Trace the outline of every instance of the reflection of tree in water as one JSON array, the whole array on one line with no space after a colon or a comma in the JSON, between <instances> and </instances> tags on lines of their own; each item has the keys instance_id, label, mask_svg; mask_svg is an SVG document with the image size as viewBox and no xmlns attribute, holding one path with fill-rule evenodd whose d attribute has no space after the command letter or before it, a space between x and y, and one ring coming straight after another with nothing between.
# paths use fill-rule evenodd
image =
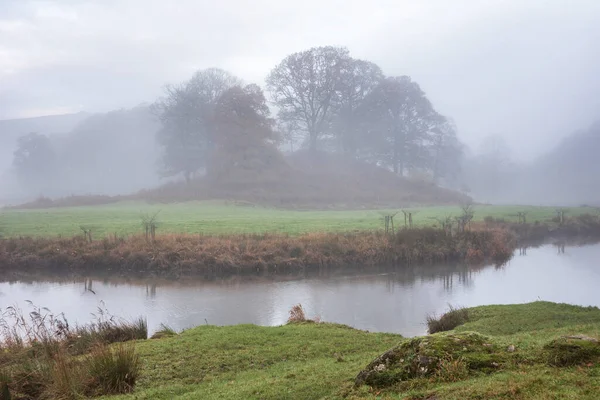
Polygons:
<instances>
[{"instance_id":1,"label":"reflection of tree in water","mask_svg":"<svg viewBox=\"0 0 600 400\"><path fill-rule=\"evenodd\" d=\"M387 275L386 287L388 291L393 291L397 286L404 287L412 287L417 282L425 283L442 281L442 286L445 291L451 291L456 284L465 287L469 287L473 285L473 274L491 266L472 267L461 265L443 265L441 266L409 267L399 268L392 270Z\"/></svg>"},{"instance_id":2,"label":"reflection of tree in water","mask_svg":"<svg viewBox=\"0 0 600 400\"><path fill-rule=\"evenodd\" d=\"M84 294L88 292L89 292L95 295L96 293L93 289L93 280L91 279L85 279L84 284Z\"/></svg>"},{"instance_id":3,"label":"reflection of tree in water","mask_svg":"<svg viewBox=\"0 0 600 400\"><path fill-rule=\"evenodd\" d=\"M459 286L470 288L473 284L473 270L468 268L467 268L456 271L455 273L450 273L441 277L443 284L443 289L448 292L451 292L454 287L455 280L456 278Z\"/></svg>"},{"instance_id":4,"label":"reflection of tree in water","mask_svg":"<svg viewBox=\"0 0 600 400\"><path fill-rule=\"evenodd\" d=\"M151 283L153 284L146 284L146 294L147 298L154 299L156 298L156 290L157 286L156 283Z\"/></svg>"}]
</instances>

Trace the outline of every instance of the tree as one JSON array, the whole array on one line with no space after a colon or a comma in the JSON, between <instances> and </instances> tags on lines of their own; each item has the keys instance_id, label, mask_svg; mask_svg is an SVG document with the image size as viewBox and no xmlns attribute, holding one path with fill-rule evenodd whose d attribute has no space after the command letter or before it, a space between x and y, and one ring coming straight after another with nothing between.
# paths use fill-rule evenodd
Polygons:
<instances>
[{"instance_id":1,"label":"tree","mask_svg":"<svg viewBox=\"0 0 600 400\"><path fill-rule=\"evenodd\" d=\"M14 153L13 166L20 181L26 185L34 188L43 190L51 188L51 183L55 170L57 157L51 142L47 136L35 133L30 133L18 139L17 148Z\"/></svg>"},{"instance_id":2,"label":"tree","mask_svg":"<svg viewBox=\"0 0 600 400\"><path fill-rule=\"evenodd\" d=\"M460 165L463 152L462 145L457 136L457 130L454 122L447 118L441 118L439 124L432 129L430 134L431 148L431 168L433 176L433 180L437 183L442 178L447 180L456 179L460 173Z\"/></svg>"},{"instance_id":3,"label":"tree","mask_svg":"<svg viewBox=\"0 0 600 400\"><path fill-rule=\"evenodd\" d=\"M333 128L333 133L338 140L341 151L356 157L357 150L364 144L363 141L368 138L361 134L367 131L361 122L364 116L359 113L365 101L384 79L384 76L379 66L371 62L362 60L351 59L344 63L345 68L342 68L336 106L337 114L335 117Z\"/></svg>"},{"instance_id":4,"label":"tree","mask_svg":"<svg viewBox=\"0 0 600 400\"><path fill-rule=\"evenodd\" d=\"M268 89L271 93L273 101L279 110L278 116L281 121L287 123L297 123L308 137L310 151L316 151L318 138L328 130L336 110L338 93L341 85L342 71L347 68L350 58L348 50L342 47L325 46L327 47L315 47L308 50L289 55L277 66L271 71L266 80Z\"/></svg>"},{"instance_id":5,"label":"tree","mask_svg":"<svg viewBox=\"0 0 600 400\"><path fill-rule=\"evenodd\" d=\"M425 145L432 128L440 123L441 118L417 83L407 76L400 77L389 77L382 81L365 100L363 107L363 113L369 126L369 133L371 138L368 150L373 161L380 162L391 167L394 172L402 175L406 169L427 167L428 157L427 150Z\"/></svg>"},{"instance_id":6,"label":"tree","mask_svg":"<svg viewBox=\"0 0 600 400\"><path fill-rule=\"evenodd\" d=\"M278 138L274 129L275 122L270 116L270 111L262 90L256 84L251 84L244 87L234 86L223 93L216 103L214 115L215 137L216 148L211 161L210 177L222 180L241 180L243 184L249 174L259 174L268 169L279 171L284 164L281 154L277 150L274 145Z\"/></svg>"},{"instance_id":7,"label":"tree","mask_svg":"<svg viewBox=\"0 0 600 400\"><path fill-rule=\"evenodd\" d=\"M274 121L270 116L270 111L263 93L259 86L255 84L251 84L244 87L238 86L232 87L223 93L216 102L214 115L215 131L215 141L218 145L230 148L234 147L243 148L256 143L261 143L270 139L275 139L274 128Z\"/></svg>"},{"instance_id":8,"label":"tree","mask_svg":"<svg viewBox=\"0 0 600 400\"><path fill-rule=\"evenodd\" d=\"M231 87L241 84L240 80L222 69L211 68L199 71L188 81L176 86L166 86L165 91L166 96L158 100L153 106L153 110L163 124L158 133L158 140L164 149L163 158L163 176L171 176L182 173L188 183L191 179L193 174L207 166L207 161L214 144L214 134L213 115L216 102Z\"/></svg>"},{"instance_id":9,"label":"tree","mask_svg":"<svg viewBox=\"0 0 600 400\"><path fill-rule=\"evenodd\" d=\"M280 120L276 120L276 130L280 139L284 143L289 143L290 148L290 152L294 153L294 146L301 137L302 133L296 121L284 122Z\"/></svg>"}]
</instances>

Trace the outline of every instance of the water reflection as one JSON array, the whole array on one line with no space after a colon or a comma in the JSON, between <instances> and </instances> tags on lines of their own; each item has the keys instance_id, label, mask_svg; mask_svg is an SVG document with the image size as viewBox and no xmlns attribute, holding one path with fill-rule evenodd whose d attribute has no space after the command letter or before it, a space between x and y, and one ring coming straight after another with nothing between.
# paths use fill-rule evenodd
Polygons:
<instances>
[{"instance_id":1,"label":"water reflection","mask_svg":"<svg viewBox=\"0 0 600 400\"><path fill-rule=\"evenodd\" d=\"M564 244L537 248L519 249L510 263L502 267L469 268L462 266L444 266L390 270L342 272L322 270L315 276L284 280L264 277L238 278L216 281L185 280L181 281L96 278L76 280L30 281L0 283L0 307L17 304L25 310L27 300L56 312L63 312L73 322L83 323L90 320L101 300L112 314L129 318L146 315L151 331L163 323L179 329L206 323L221 325L243 323L253 323L263 325L277 325L286 322L288 310L295 304L302 303L309 316L320 316L322 320L343 323L365 330L395 332L407 335L417 335L425 332L424 319L426 314L442 312L449 304L468 306L486 304L530 302L538 299L586 305L600 305L600 299L595 290L600 280L596 262L600 253L600 246L572 247L566 254Z\"/></svg>"}]
</instances>

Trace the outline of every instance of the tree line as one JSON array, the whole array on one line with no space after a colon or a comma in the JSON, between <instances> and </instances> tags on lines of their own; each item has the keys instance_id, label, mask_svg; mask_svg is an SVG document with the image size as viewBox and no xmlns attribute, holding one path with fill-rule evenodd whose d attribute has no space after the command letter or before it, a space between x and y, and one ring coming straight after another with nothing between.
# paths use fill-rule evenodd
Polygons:
<instances>
[{"instance_id":1,"label":"tree line","mask_svg":"<svg viewBox=\"0 0 600 400\"><path fill-rule=\"evenodd\" d=\"M324 46L290 54L271 70L266 79L265 92L257 84L246 84L230 73L216 67L198 71L188 80L176 85L166 85L163 96L149 107L159 122L156 139L162 150L159 170L163 177L183 175L188 182L201 170L216 178L232 168L244 168L259 158L277 157L273 150L285 143L299 146L309 152L332 151L390 169L400 175L417 171L426 173L436 181L453 178L459 172L462 146L457 137L456 128L451 119L438 113L419 85L408 76L386 76L378 65L369 61L353 58L345 47ZM20 175L34 175L40 165L57 163L49 141L40 135L30 135L20 140L13 164ZM275 106L276 114L272 115L269 105ZM46 180L44 174L40 172L39 179Z\"/></svg>"},{"instance_id":2,"label":"tree line","mask_svg":"<svg viewBox=\"0 0 600 400\"><path fill-rule=\"evenodd\" d=\"M316 47L286 56L266 77L266 96L256 84L243 85L242 81L224 70L213 68L199 71L187 82L166 87L165 96L157 101L152 108L163 124L158 136L164 150L163 175L183 174L189 181L197 171L209 168L217 149L249 146L267 142L278 144L287 141L298 144L312 152L320 150L334 151L388 168L401 175L413 170L428 171L435 180L458 173L462 148L456 134L456 128L450 119L438 113L419 85L407 76L389 77L384 75L380 67L371 62L353 58L345 47ZM278 111L273 119L268 105L267 96Z\"/></svg>"}]
</instances>

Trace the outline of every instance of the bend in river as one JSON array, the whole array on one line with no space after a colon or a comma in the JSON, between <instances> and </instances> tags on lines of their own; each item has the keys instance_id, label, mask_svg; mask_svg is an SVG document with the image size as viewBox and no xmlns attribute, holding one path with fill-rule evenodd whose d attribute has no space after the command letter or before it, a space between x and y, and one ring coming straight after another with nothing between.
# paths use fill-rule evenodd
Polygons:
<instances>
[{"instance_id":1,"label":"bend in river","mask_svg":"<svg viewBox=\"0 0 600 400\"><path fill-rule=\"evenodd\" d=\"M366 275L359 272L331 273L322 276L291 280L244 279L240 278L221 281L188 280L184 281L130 280L97 279L21 281L0 283L0 308L16 305L28 312L27 300L40 307L46 307L56 313L63 312L70 322L82 324L91 321L99 306L104 306L111 314L126 318L146 316L151 333L164 323L178 330L206 323L220 325L251 323L262 325L279 325L286 322L289 308L301 302L309 318L319 316L323 321L343 323L359 329L400 333L406 336L420 335L426 332L424 321L427 314L440 314L451 304L457 306L473 306L491 304L523 303L538 300L600 306L597 288L600 281L600 244L578 247L546 246L528 249L526 253L518 251L509 263L501 267L490 266L479 268L460 266L416 267L404 268Z\"/></svg>"}]
</instances>

